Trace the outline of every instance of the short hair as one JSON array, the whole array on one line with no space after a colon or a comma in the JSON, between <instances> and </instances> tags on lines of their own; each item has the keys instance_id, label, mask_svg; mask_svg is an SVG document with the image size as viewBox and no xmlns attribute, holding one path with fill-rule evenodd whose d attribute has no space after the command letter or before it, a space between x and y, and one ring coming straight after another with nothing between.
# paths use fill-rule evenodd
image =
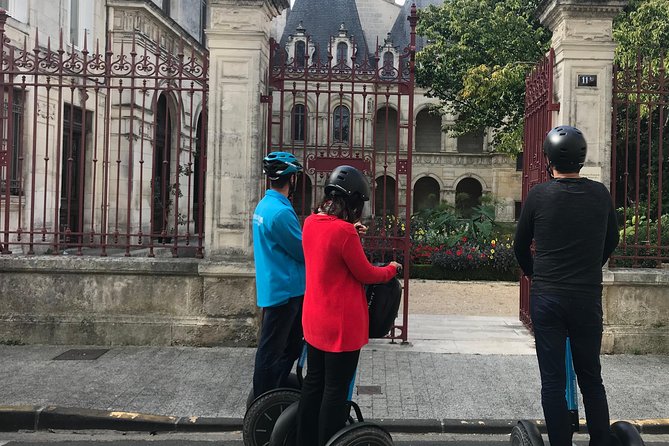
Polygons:
<instances>
[{"instance_id":1,"label":"short hair","mask_svg":"<svg viewBox=\"0 0 669 446\"><path fill-rule=\"evenodd\" d=\"M293 172L292 174L279 176L278 178L274 180L270 180L270 184L271 188L276 189L280 189L284 187L285 185L289 183L291 177L295 175Z\"/></svg>"}]
</instances>

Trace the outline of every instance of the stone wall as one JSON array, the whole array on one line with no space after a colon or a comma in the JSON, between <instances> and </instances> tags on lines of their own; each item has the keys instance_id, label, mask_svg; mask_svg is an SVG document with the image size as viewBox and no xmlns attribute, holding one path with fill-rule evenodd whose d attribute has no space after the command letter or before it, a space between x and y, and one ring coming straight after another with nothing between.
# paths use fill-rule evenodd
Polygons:
<instances>
[{"instance_id":1,"label":"stone wall","mask_svg":"<svg viewBox=\"0 0 669 446\"><path fill-rule=\"evenodd\" d=\"M669 354L669 269L658 270L650 269L629 269L618 268L605 271L603 300L604 320L605 327L602 348L602 353L655 354Z\"/></svg>"},{"instance_id":2,"label":"stone wall","mask_svg":"<svg viewBox=\"0 0 669 446\"><path fill-rule=\"evenodd\" d=\"M35 344L227 346L251 346L255 344L258 326L253 265L245 262L225 264L193 259L133 258L121 257L99 258L32 256L0 258L0 269L3 273L0 288L0 343Z\"/></svg>"}]
</instances>

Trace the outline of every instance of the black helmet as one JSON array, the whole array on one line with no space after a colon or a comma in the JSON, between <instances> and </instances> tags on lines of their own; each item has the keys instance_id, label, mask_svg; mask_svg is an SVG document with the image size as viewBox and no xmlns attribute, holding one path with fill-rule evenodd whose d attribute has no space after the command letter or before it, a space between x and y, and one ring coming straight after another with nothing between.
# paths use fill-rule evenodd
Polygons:
<instances>
[{"instance_id":1,"label":"black helmet","mask_svg":"<svg viewBox=\"0 0 669 446\"><path fill-rule=\"evenodd\" d=\"M545 138L543 145L543 150L549 161L553 165L560 171L569 172L576 172L582 168L585 161L587 150L587 144L581 131L575 127L567 126L559 126L550 131Z\"/></svg>"},{"instance_id":2,"label":"black helmet","mask_svg":"<svg viewBox=\"0 0 669 446\"><path fill-rule=\"evenodd\" d=\"M281 176L293 174L301 171L302 167L293 154L286 152L270 152L263 160L263 172L272 180L276 180Z\"/></svg>"},{"instance_id":3,"label":"black helmet","mask_svg":"<svg viewBox=\"0 0 669 446\"><path fill-rule=\"evenodd\" d=\"M339 194L347 198L351 198L357 196L363 201L368 201L370 198L370 191L368 181L360 171L353 167L346 165L342 165L333 170L325 185L325 195L334 195Z\"/></svg>"}]
</instances>

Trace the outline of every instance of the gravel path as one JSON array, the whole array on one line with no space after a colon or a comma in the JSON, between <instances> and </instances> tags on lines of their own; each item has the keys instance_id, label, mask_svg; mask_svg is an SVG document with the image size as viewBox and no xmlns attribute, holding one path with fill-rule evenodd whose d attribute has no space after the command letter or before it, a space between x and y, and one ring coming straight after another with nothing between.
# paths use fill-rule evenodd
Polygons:
<instances>
[{"instance_id":1,"label":"gravel path","mask_svg":"<svg viewBox=\"0 0 669 446\"><path fill-rule=\"evenodd\" d=\"M411 279L409 285L409 311L413 314L439 314L514 317L518 316L519 304L519 287L517 282L466 282Z\"/></svg>"}]
</instances>

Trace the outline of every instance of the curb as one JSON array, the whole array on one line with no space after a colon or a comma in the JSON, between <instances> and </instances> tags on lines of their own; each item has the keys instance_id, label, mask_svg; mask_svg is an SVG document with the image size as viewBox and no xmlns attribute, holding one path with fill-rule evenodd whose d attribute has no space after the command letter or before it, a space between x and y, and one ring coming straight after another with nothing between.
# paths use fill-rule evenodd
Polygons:
<instances>
[{"instance_id":1,"label":"curb","mask_svg":"<svg viewBox=\"0 0 669 446\"><path fill-rule=\"evenodd\" d=\"M243 423L242 418L206 417L182 417L155 415L150 414L52 406L0 406L0 432L13 432L23 430L35 431L54 429L86 430L90 429L143 432L218 432L241 431ZM408 419L382 418L365 420L380 425L392 433L441 433L464 434L509 434L519 420L499 419L473 420L449 419ZM643 434L669 434L669 418L628 420ZM545 434L545 426L542 420L532 420L536 422L541 432ZM581 431L586 433L585 421L581 419Z\"/></svg>"}]
</instances>

